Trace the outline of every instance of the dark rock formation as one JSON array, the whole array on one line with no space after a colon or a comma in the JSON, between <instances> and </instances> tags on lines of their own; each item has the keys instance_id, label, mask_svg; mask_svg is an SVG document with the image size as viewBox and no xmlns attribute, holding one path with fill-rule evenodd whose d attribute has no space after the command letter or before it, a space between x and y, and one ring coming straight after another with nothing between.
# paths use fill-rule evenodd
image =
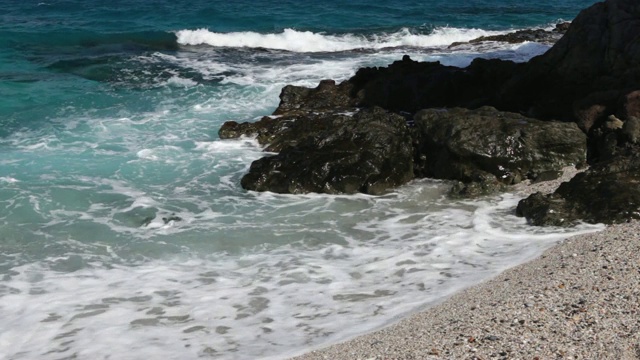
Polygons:
<instances>
[{"instance_id":1,"label":"dark rock formation","mask_svg":"<svg viewBox=\"0 0 640 360\"><path fill-rule=\"evenodd\" d=\"M640 157L636 151L635 155L617 157L613 160L595 165L588 170L575 176L572 180L561 185L555 193L546 196L539 193L534 194L519 202L517 209L517 215L526 217L529 222L536 225L570 226L580 221L595 223L618 223L625 222L631 219L640 219Z\"/></svg>"},{"instance_id":2,"label":"dark rock formation","mask_svg":"<svg viewBox=\"0 0 640 360\"><path fill-rule=\"evenodd\" d=\"M536 42L552 44L558 41L568 29L570 24L569 22L562 22L564 23L557 24L555 28L551 30L539 29L525 29L512 32L505 34L489 36L484 36L465 42L456 42L448 46L451 48L466 44L475 44L490 41L511 43Z\"/></svg>"},{"instance_id":3,"label":"dark rock formation","mask_svg":"<svg viewBox=\"0 0 640 360\"><path fill-rule=\"evenodd\" d=\"M395 111L404 111L412 113L424 108L437 107L459 107L474 108L487 105L506 111L522 113L528 116L544 120L552 119L576 123L587 133L601 126L609 115L615 114L624 122L631 116L640 117L640 36L640 8L634 0L607 0L582 11L569 27L565 35L546 53L524 64L515 64L509 61L491 60L476 60L467 68L446 67L438 63L416 63L406 58L385 68L362 68L349 82L353 85L352 94L361 106L379 106ZM600 156L596 139L588 155L596 162ZM599 133L589 133L591 138L597 139Z\"/></svg>"},{"instance_id":4,"label":"dark rock formation","mask_svg":"<svg viewBox=\"0 0 640 360\"><path fill-rule=\"evenodd\" d=\"M352 89L352 84L348 82L344 82L337 86L334 80L323 80L316 88L312 89L296 86L289 85L284 87L281 92L280 97L281 101L278 107L274 112L274 115L289 114L301 110L306 112L313 111L335 111L342 108L352 107L356 101L350 96Z\"/></svg>"},{"instance_id":5,"label":"dark rock formation","mask_svg":"<svg viewBox=\"0 0 640 360\"><path fill-rule=\"evenodd\" d=\"M342 112L305 112L301 107L281 117L266 117L255 123L225 123L220 131L221 137L226 138L257 134L260 142L267 146L266 150L279 154L255 161L242 181L242 187L251 190L290 193L320 192L329 193L348 193L359 192L379 194L417 177L427 177L458 180L451 193L460 196L476 196L493 192L525 179L534 179L572 164L579 164L585 162L586 136L573 123L544 122L513 113L504 113L488 107L472 110L457 108L446 110L431 109L420 111L414 118L414 128L409 128L404 117L388 112L376 107L357 111L355 115Z\"/></svg>"},{"instance_id":6,"label":"dark rock formation","mask_svg":"<svg viewBox=\"0 0 640 360\"><path fill-rule=\"evenodd\" d=\"M460 180L464 182L477 182L486 172L503 184L514 184L526 179L534 179L547 172L557 170L567 166L581 164L586 161L586 136L574 123L546 122L525 117L519 114L502 112L488 106L475 110L470 110L459 108L447 109L428 109L418 112L414 118L419 134L420 147L418 151L423 161L416 165L416 174L427 177Z\"/></svg>"},{"instance_id":7,"label":"dark rock formation","mask_svg":"<svg viewBox=\"0 0 640 360\"><path fill-rule=\"evenodd\" d=\"M630 115L636 116L634 106L629 106L636 101L628 95L640 86L640 39L637 35L640 31L640 8L635 0L609 0L595 5L582 11L571 24L564 37L557 42L547 53L533 59L517 74L502 87L496 98L496 105L499 109L524 112L541 119L555 118L570 121L578 121L582 128L587 131L605 121L606 117L611 114L619 114L624 121Z\"/></svg>"},{"instance_id":8,"label":"dark rock formation","mask_svg":"<svg viewBox=\"0 0 640 360\"><path fill-rule=\"evenodd\" d=\"M228 121L223 124L218 134L221 139L231 139L243 136L256 136L259 143L263 145L268 145L266 151L277 152L287 146L293 145L305 134L299 134L305 130L298 126L293 128L289 125L302 116L308 120L320 117L325 113L329 114L344 113L353 113L358 110L352 105L357 101L349 95L353 86L348 81L337 86L333 80L324 80L314 89L289 85L283 88L280 95L280 103L273 116L265 116L255 123Z\"/></svg>"},{"instance_id":9,"label":"dark rock formation","mask_svg":"<svg viewBox=\"0 0 640 360\"><path fill-rule=\"evenodd\" d=\"M379 106L392 111L414 113L420 109L438 107L458 107L475 108L492 103L492 97L508 79L512 77L520 64L496 59L475 59L466 69L442 65L438 62L416 62L405 56L401 61L397 61L385 68L361 68L348 82L353 85L352 94L356 97L358 106Z\"/></svg>"},{"instance_id":10,"label":"dark rock formation","mask_svg":"<svg viewBox=\"0 0 640 360\"><path fill-rule=\"evenodd\" d=\"M248 174L241 179L243 189L295 194L313 192L336 194L361 192L371 194L379 194L405 183L413 178L413 149L409 129L404 118L379 108L362 109L354 115L334 113L324 113L311 117L301 117L293 121L288 121L286 130L275 135L270 148L277 147L280 152L276 155L264 157L252 163Z\"/></svg>"},{"instance_id":11,"label":"dark rock formation","mask_svg":"<svg viewBox=\"0 0 640 360\"><path fill-rule=\"evenodd\" d=\"M286 127L287 120L282 118L279 116L266 116L254 123L246 122L240 123L233 121L226 121L217 133L221 139L234 139L243 136L257 136L257 140L262 144L267 144L278 131Z\"/></svg>"}]
</instances>

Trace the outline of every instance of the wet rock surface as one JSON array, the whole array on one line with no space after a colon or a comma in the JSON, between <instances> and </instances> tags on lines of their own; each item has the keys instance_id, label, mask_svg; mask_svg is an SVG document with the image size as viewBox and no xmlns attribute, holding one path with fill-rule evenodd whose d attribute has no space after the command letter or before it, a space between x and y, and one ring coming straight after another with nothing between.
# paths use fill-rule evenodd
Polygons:
<instances>
[{"instance_id":1,"label":"wet rock surface","mask_svg":"<svg viewBox=\"0 0 640 360\"><path fill-rule=\"evenodd\" d=\"M490 107L485 107L475 110L469 110L461 108L445 109L427 109L416 113L414 120L419 133L420 153L425 160L420 170L423 176L444 179L454 179L472 183L482 173L490 174L503 184L514 184L526 179L534 179L543 173L560 169L567 166L580 164L586 162L586 135L573 123L547 122L525 117L519 114L498 111Z\"/></svg>"},{"instance_id":2,"label":"wet rock surface","mask_svg":"<svg viewBox=\"0 0 640 360\"><path fill-rule=\"evenodd\" d=\"M379 108L363 109L354 115L327 113L312 117L302 117L289 122L287 130L275 136L272 144L284 144L277 155L265 157L254 162L251 166L248 174L242 178L241 183L244 188L249 190L296 194L313 192L334 194L360 192L370 194L381 194L388 190L403 184L413 179L413 151L411 137L404 118Z\"/></svg>"},{"instance_id":3,"label":"wet rock surface","mask_svg":"<svg viewBox=\"0 0 640 360\"><path fill-rule=\"evenodd\" d=\"M608 162L596 164L586 171L577 175L568 182L563 183L553 194L547 195L536 193L523 200L518 204L517 211L518 215L526 217L531 224L540 225L569 226L581 221L597 223L601 222L610 224L627 222L632 219L640 219L640 156L637 151L634 155L620 156Z\"/></svg>"},{"instance_id":4,"label":"wet rock surface","mask_svg":"<svg viewBox=\"0 0 640 360\"><path fill-rule=\"evenodd\" d=\"M397 61L386 67L361 68L348 82L353 85L351 93L355 97L357 106L379 106L392 111L414 113L424 108L455 107L475 108L485 105L490 105L494 103L493 96L507 80L511 78L522 64L496 59L476 59L466 68L461 68L443 65L438 62L419 62L411 60L407 55L401 61Z\"/></svg>"}]
</instances>

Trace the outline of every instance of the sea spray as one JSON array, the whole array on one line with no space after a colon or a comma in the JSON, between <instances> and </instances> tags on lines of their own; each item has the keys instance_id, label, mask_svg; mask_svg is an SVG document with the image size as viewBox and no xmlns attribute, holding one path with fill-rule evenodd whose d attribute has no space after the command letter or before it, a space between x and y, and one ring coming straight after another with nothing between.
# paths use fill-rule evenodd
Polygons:
<instances>
[{"instance_id":1,"label":"sea spray","mask_svg":"<svg viewBox=\"0 0 640 360\"><path fill-rule=\"evenodd\" d=\"M184 349L193 356L214 352L225 358L244 358L274 355L353 335L388 322L402 314L451 294L515 263L525 261L566 236L600 229L589 225L576 229L532 228L511 213L518 198L508 194L475 201L450 202L443 196L447 186L442 182L418 181L384 197L352 196L250 194L248 198L227 198L236 202L236 211L177 211L180 220L145 224L131 244L73 241L67 243L69 253L13 268L5 283L5 293L0 304L11 330L1 335L11 354L46 354L47 350L74 353L84 357L98 357L107 350L120 355L132 350L150 356L180 357ZM160 205L156 201L125 189L118 190L138 199L127 209ZM195 236L216 241L209 243L188 241ZM33 340L17 340L27 330ZM126 228L113 226L115 233L129 233ZM134 250L145 257L129 257ZM38 340L48 337L53 340L44 344ZM137 250L142 243L148 243L144 251ZM255 207L245 214L246 204ZM98 336L102 341L89 340Z\"/></svg>"}]
</instances>

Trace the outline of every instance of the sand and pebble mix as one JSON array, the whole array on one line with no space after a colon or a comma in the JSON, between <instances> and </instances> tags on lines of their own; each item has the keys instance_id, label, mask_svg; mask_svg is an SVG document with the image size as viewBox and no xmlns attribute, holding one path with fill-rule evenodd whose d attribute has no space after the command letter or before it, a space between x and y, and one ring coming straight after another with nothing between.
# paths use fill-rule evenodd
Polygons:
<instances>
[{"instance_id":1,"label":"sand and pebble mix","mask_svg":"<svg viewBox=\"0 0 640 360\"><path fill-rule=\"evenodd\" d=\"M436 306L412 315L390 326L329 347L311 351L294 359L368 359L539 359L610 359L623 360L640 359L640 222L633 221L625 224L609 226L603 231L570 238L548 250L535 260L512 268L492 279L456 294ZM561 182L570 179L576 172L571 170L558 180L530 185L520 185L513 190L524 193L553 191Z\"/></svg>"}]
</instances>

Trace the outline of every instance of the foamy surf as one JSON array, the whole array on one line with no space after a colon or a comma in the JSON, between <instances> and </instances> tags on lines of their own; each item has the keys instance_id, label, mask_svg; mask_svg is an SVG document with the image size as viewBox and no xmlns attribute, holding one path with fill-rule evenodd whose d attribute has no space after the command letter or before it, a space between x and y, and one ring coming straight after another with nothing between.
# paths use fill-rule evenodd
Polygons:
<instances>
[{"instance_id":1,"label":"foamy surf","mask_svg":"<svg viewBox=\"0 0 640 360\"><path fill-rule=\"evenodd\" d=\"M142 231L154 234L156 246L176 246L165 242L170 226L182 226L182 231L207 233L221 244L208 246L184 243L176 255L134 259L123 257L127 250L105 243L68 242L72 253L14 267L4 282L0 299L0 313L7 330L0 332L0 342L9 358L56 359L64 355L96 359L107 353L122 358L151 358L188 359L202 357L229 359L276 357L367 331L479 281L510 266L531 258L566 236L597 230L599 226L583 226L572 229L532 228L511 213L519 198L510 194L474 201L452 202L443 197L446 183L420 180L383 197L357 196L250 194L250 198L227 198L213 204L223 211L202 217L185 209L177 213L181 221L161 223L157 218ZM163 205L118 183L109 185L116 191L136 199L128 209ZM217 152L228 148L201 144L199 149ZM223 210L221 205L231 201L243 211ZM133 233L140 242L147 236ZM246 244L233 251L224 248ZM249 203L255 208L246 213Z\"/></svg>"},{"instance_id":2,"label":"foamy surf","mask_svg":"<svg viewBox=\"0 0 640 360\"><path fill-rule=\"evenodd\" d=\"M375 50L398 47L435 47L449 45L454 42L462 42L471 40L481 36L496 35L504 32L475 29L469 29L443 27L434 29L430 34L413 33L409 28L404 28L397 32L387 34L363 35L349 34L333 35L290 29L286 29L279 33L235 32L227 33L213 32L207 29L187 30L176 31L177 42L182 45L206 45L216 47L238 47L271 49L295 52L334 52L363 49L371 49Z\"/></svg>"}]
</instances>

